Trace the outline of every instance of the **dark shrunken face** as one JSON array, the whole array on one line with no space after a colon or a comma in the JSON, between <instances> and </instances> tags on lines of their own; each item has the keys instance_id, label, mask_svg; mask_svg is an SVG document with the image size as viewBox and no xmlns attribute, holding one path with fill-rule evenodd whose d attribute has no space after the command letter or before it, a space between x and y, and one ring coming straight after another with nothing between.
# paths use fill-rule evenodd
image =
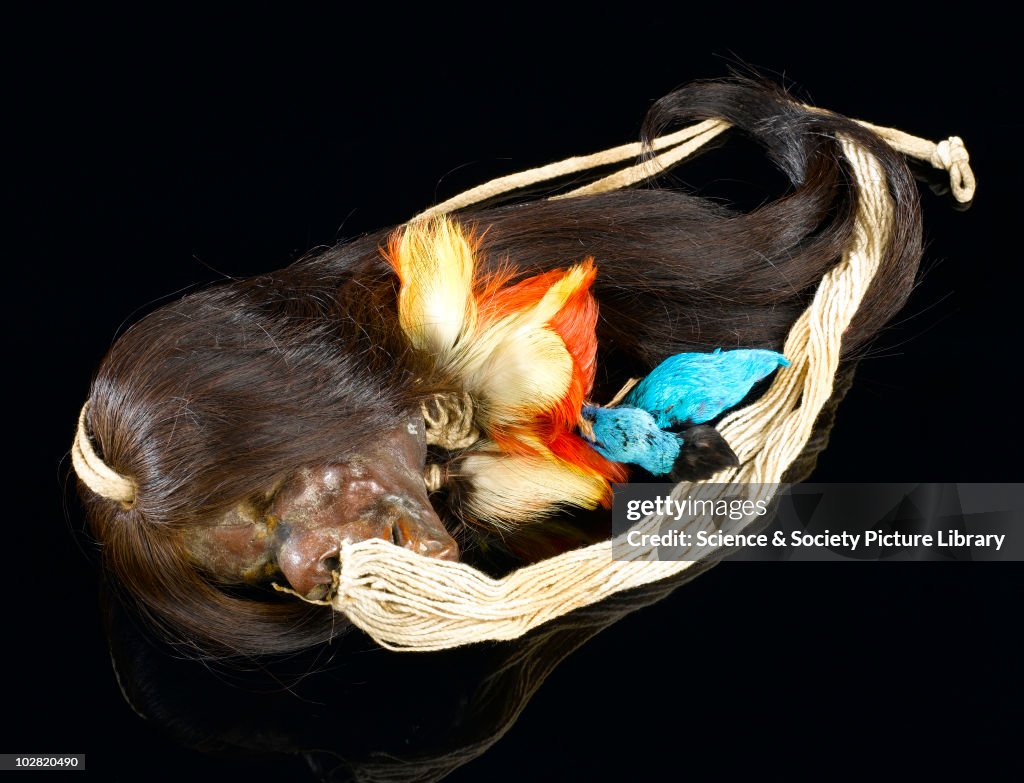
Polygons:
<instances>
[{"instance_id":1,"label":"dark shrunken face","mask_svg":"<svg viewBox=\"0 0 1024 783\"><path fill-rule=\"evenodd\" d=\"M432 558L458 560L458 547L429 503L423 476L426 449L423 419L417 416L381 436L377 442L351 458L316 467L303 468L287 478L265 497L240 503L212 526L190 528L185 535L185 545L195 562L218 581L260 583L284 576L292 589L310 599L322 599L329 593L342 544L378 537Z\"/></svg>"}]
</instances>

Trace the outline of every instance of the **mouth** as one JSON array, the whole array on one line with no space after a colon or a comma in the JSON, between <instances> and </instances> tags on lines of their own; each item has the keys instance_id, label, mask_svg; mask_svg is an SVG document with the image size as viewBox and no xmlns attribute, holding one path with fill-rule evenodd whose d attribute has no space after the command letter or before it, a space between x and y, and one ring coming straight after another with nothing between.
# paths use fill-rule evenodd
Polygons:
<instances>
[{"instance_id":1,"label":"mouth","mask_svg":"<svg viewBox=\"0 0 1024 783\"><path fill-rule=\"evenodd\" d=\"M331 570L330 577L325 579L317 579L319 583L305 593L300 593L290 587L285 587L275 582L271 583L274 589L281 592L286 592L296 596L307 602L329 605L337 590L340 578L340 559Z\"/></svg>"},{"instance_id":2,"label":"mouth","mask_svg":"<svg viewBox=\"0 0 1024 783\"><path fill-rule=\"evenodd\" d=\"M407 549L427 557L456 561L459 557L459 549L455 540L448 532L432 507L423 505L403 496L392 495L382 498L377 505L380 520L384 522L389 535L377 536L390 541L397 546Z\"/></svg>"}]
</instances>

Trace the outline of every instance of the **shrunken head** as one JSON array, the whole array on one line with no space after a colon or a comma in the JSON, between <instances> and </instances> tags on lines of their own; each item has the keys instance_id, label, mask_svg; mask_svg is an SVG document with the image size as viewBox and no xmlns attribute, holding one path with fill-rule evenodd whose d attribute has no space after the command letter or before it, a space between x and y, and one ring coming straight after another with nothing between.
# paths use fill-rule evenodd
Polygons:
<instances>
[{"instance_id":1,"label":"shrunken head","mask_svg":"<svg viewBox=\"0 0 1024 783\"><path fill-rule=\"evenodd\" d=\"M429 557L456 560L460 550L429 502L423 476L426 454L423 418L417 416L382 434L379 439L356 454L323 465L302 467L264 495L244 500L207 526L188 527L181 532L185 547L196 564L216 582L257 584L284 580L295 592L314 601L327 598L343 545L377 537Z\"/></svg>"},{"instance_id":2,"label":"shrunken head","mask_svg":"<svg viewBox=\"0 0 1024 783\"><path fill-rule=\"evenodd\" d=\"M419 408L418 369L397 329L392 275L372 238L368 243L336 249L325 262L297 264L280 273L213 286L159 308L121 335L103 360L93 382L80 427L98 462L131 482L132 498L118 500L84 485L82 497L109 585L164 637L189 654L224 656L287 653L327 641L347 626L333 611L272 590L272 581L313 599L325 596L344 543L379 537L429 556L455 558L459 551L431 507L423 477L426 448ZM324 275L322 263L333 264L333 274ZM369 293L365 281L380 281Z\"/></svg>"}]
</instances>

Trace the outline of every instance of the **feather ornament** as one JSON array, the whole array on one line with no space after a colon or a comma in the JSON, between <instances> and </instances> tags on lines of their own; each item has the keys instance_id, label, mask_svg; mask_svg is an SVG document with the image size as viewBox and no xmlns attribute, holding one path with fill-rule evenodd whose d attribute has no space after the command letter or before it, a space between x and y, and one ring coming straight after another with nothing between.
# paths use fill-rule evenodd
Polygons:
<instances>
[{"instance_id":1,"label":"feather ornament","mask_svg":"<svg viewBox=\"0 0 1024 783\"><path fill-rule=\"evenodd\" d=\"M487 437L460 461L460 473L473 481L474 491L463 504L476 519L498 526L534 520L563 504L591 508L611 502L611 481L625 480L626 468L601 456L575 431L583 404L592 387L595 372L597 304L589 290L597 272L590 257L564 270L553 270L512 283L508 270L487 276L479 274L478 244L455 221L443 216L420 224L410 224L392 238L385 253L400 279L399 321L414 347L430 354L436 367L457 380L473 399L475 423Z\"/></svg>"},{"instance_id":2,"label":"feather ornament","mask_svg":"<svg viewBox=\"0 0 1024 783\"><path fill-rule=\"evenodd\" d=\"M756 383L790 362L778 352L753 349L678 354L665 360L626 393L619 405L604 407L586 404L595 376L597 304L589 290L597 273L592 259L513 282L511 269L480 276L479 243L455 221L443 216L405 227L390 240L386 255L400 278L399 317L402 329L415 347L431 355L435 367L458 381L473 400L474 423L484 435L460 460L458 471L474 488L460 502L474 519L500 528L535 520L564 505L590 508L611 503L611 482L626 479L626 464L636 464L654 475L695 481L738 463L735 455L720 434L706 423L740 402Z\"/></svg>"}]
</instances>

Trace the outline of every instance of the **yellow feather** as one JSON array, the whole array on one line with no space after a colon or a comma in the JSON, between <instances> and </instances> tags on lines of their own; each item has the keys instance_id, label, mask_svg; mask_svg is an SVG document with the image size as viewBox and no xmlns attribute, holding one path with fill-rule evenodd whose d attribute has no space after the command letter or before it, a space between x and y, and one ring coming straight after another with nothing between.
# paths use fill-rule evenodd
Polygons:
<instances>
[{"instance_id":1,"label":"yellow feather","mask_svg":"<svg viewBox=\"0 0 1024 783\"><path fill-rule=\"evenodd\" d=\"M476 305L472 295L474 264L473 249L458 226L443 216L424 223L408 225L393 257L402 283L399 299L399 317L401 326L416 347L435 354L441 363L448 359L462 337L474 330L476 321Z\"/></svg>"},{"instance_id":2,"label":"yellow feather","mask_svg":"<svg viewBox=\"0 0 1024 783\"><path fill-rule=\"evenodd\" d=\"M582 265L574 265L555 283L550 287L536 307L538 317L542 318L543 322L547 322L557 314L565 304L569 297L584 284L587 273L586 268Z\"/></svg>"}]
</instances>

